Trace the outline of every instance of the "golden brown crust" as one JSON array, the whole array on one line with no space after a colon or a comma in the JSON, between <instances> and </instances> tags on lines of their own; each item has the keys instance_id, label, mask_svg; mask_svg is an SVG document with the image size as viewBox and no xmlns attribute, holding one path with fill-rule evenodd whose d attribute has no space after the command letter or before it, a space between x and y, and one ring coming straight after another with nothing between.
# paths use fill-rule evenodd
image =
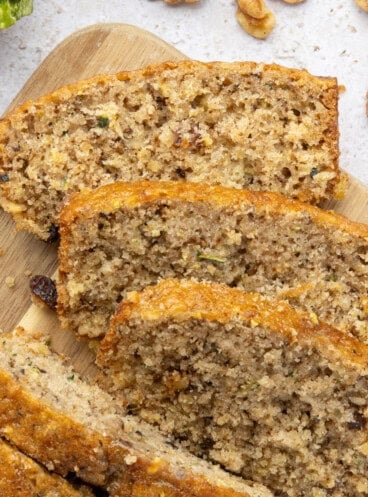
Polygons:
<instances>
[{"instance_id":1,"label":"golden brown crust","mask_svg":"<svg viewBox=\"0 0 368 497\"><path fill-rule=\"evenodd\" d=\"M160 73L166 70L173 70L179 68L186 72L195 71L199 66L211 69L215 67L226 69L232 67L237 67L240 74L243 73L248 73L257 69L265 74L277 72L286 76L301 85L312 81L323 90L332 90L325 98L324 105L329 108L334 108L338 91L337 79L333 77L322 77L311 75L309 71L289 68L275 64L265 64L247 61L235 62L204 62L187 60L185 61L156 63L139 70L121 72L114 75L99 75L83 81L64 86L45 96L41 97L36 100L29 100L15 109L9 112L0 122L0 142L2 141L1 137L5 132L7 128L7 121L25 112L30 108L34 106L39 107L50 102L56 102L67 100L71 95L81 93L87 88L96 85L104 85L108 84L116 79L122 81L127 81L138 75L143 78Z\"/></svg>"},{"instance_id":2,"label":"golden brown crust","mask_svg":"<svg viewBox=\"0 0 368 497\"><path fill-rule=\"evenodd\" d=\"M61 413L53 411L35 399L8 374L0 370L0 433L24 452L42 464L64 476L71 472L77 472L80 477L93 484L100 485L105 482L108 465L108 459L102 437L98 437L96 433L88 431L81 425L69 419Z\"/></svg>"},{"instance_id":3,"label":"golden brown crust","mask_svg":"<svg viewBox=\"0 0 368 497\"><path fill-rule=\"evenodd\" d=\"M248 323L252 326L261 325L275 333L281 334L287 338L290 342L307 341L319 348L323 354L336 354L355 364L368 366L368 346L322 322L305 312L298 312L293 309L285 302L267 299L258 294L250 294L238 289L215 283L202 283L192 280L181 280L170 279L159 282L156 286L148 287L141 292L131 292L126 302L123 302L111 322L110 329L102 342L99 352L98 361L102 365L105 352L115 348L120 338L116 330L117 326L127 322L132 318L139 318L147 321L165 319L201 319L226 323L238 318Z\"/></svg>"},{"instance_id":4,"label":"golden brown crust","mask_svg":"<svg viewBox=\"0 0 368 497\"><path fill-rule=\"evenodd\" d=\"M145 453L145 440L142 434L142 449L135 446L132 438L122 430L114 436L93 431L64 414L60 405L60 412L50 408L25 388L12 376L4 371L0 370L0 434L25 453L50 469L64 476L70 472L75 473L82 479L90 483L111 488L111 496L121 496L150 497L154 496L179 497L258 497L270 497L268 491L254 493L234 490L226 481L217 481L213 478L214 484L195 472L195 468L190 465L183 471L176 467L166 455L156 459ZM43 338L44 334L31 334L32 339ZM26 333L23 329L18 329L14 332L18 334ZM3 339L11 339L12 334L3 335ZM190 457L190 461L194 464L197 459ZM123 416L121 420L124 425L127 421ZM157 433L157 439L162 442L161 437ZM239 487L244 484L237 481Z\"/></svg>"},{"instance_id":5,"label":"golden brown crust","mask_svg":"<svg viewBox=\"0 0 368 497\"><path fill-rule=\"evenodd\" d=\"M49 473L43 468L13 447L9 445L0 439L0 460L1 464L0 493L1 497L38 497L42 496L63 497L92 497L94 494L84 486L80 492L69 484L69 483L57 475Z\"/></svg>"},{"instance_id":6,"label":"golden brown crust","mask_svg":"<svg viewBox=\"0 0 368 497\"><path fill-rule=\"evenodd\" d=\"M138 464L131 465L128 471L124 473L111 484L108 489L111 497L125 497L129 496L134 497L251 497L248 493L237 491L220 485L223 483L219 481L217 485L211 485L205 478L193 474L190 469L184 474L174 475L167 461L162 460L150 461L140 459ZM258 493L257 497L272 497L268 492L264 496Z\"/></svg>"},{"instance_id":7,"label":"golden brown crust","mask_svg":"<svg viewBox=\"0 0 368 497\"><path fill-rule=\"evenodd\" d=\"M336 174L329 182L323 198L328 198L337 191L342 190L339 186L342 181L342 177L338 165L339 150L338 145L338 115L336 105L339 90L336 78L315 76L304 70L293 69L273 64L267 64L251 62L235 62L229 63L221 62L179 61L154 64L139 70L119 73L115 75L100 75L81 82L68 85L36 100L27 102L7 114L4 119L0 121L0 165L2 152L7 141L7 131L11 122L20 123L24 114L34 108L39 109L48 103L63 102L76 95L84 93L87 88L107 85L117 81L129 81L134 78L147 78L161 73L166 70L174 70L178 68L184 72L195 72L200 68L205 68L209 70L216 68L225 72L230 69L236 69L240 75L247 74L252 71L261 73L265 76L284 76L297 85L302 86L308 83L314 85L323 92L322 102L325 107L330 110L326 123L325 140L330 145L331 159L330 170ZM312 192L305 190L301 187L298 197L300 200L318 202L321 198L314 198ZM5 197L7 187L2 184L2 188Z\"/></svg>"},{"instance_id":8,"label":"golden brown crust","mask_svg":"<svg viewBox=\"0 0 368 497\"><path fill-rule=\"evenodd\" d=\"M60 219L61 233L68 231L69 227L75 220L92 218L99 212L112 212L121 208L131 209L158 200L174 200L199 203L205 202L217 207L239 206L243 205L253 207L258 211L272 215L296 214L301 213L309 216L316 223L325 227L337 228L352 235L364 238L368 238L368 226L354 222L339 214L321 209L299 201L288 199L278 193L240 190L217 186L211 186L202 184L182 182L168 182L141 181L130 183L119 182L112 184L106 185L92 191L87 190L73 195L62 211ZM63 254L63 248L61 248L61 257Z\"/></svg>"}]
</instances>

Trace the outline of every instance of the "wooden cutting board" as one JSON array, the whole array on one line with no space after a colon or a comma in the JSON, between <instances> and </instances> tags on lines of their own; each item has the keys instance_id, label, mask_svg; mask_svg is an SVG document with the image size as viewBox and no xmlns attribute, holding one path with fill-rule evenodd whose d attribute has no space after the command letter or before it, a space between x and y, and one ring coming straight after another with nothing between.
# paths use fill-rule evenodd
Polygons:
<instances>
[{"instance_id":1,"label":"wooden cutting board","mask_svg":"<svg viewBox=\"0 0 368 497\"><path fill-rule=\"evenodd\" d=\"M182 60L187 58L173 47L148 32L132 26L120 24L98 24L82 30L70 36L51 53L34 73L10 105L9 110L28 99L33 99L50 92L61 86L102 73L115 73L120 71L136 69L151 63L173 60ZM9 215L0 212L0 247L4 252L0 259L0 330L9 331L19 324L31 330L37 329L50 331L52 336L52 345L58 351L70 356L77 369L83 373L93 372L93 356L83 341L77 342L71 333L60 330L55 314L50 311L41 309L31 304L29 288L29 273L52 275L56 269L56 246L49 245L24 232L15 233L14 224ZM368 188L353 178L347 196L343 201L329 203L326 207L333 209L361 222L368 222ZM11 288L5 283L6 277L15 278L15 286Z\"/></svg>"}]
</instances>

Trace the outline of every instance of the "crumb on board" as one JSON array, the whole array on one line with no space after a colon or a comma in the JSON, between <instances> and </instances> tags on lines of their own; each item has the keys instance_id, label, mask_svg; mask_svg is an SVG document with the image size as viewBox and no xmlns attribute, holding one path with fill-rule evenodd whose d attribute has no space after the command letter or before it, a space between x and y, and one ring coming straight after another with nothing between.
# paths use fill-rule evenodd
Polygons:
<instances>
[{"instance_id":1,"label":"crumb on board","mask_svg":"<svg viewBox=\"0 0 368 497\"><path fill-rule=\"evenodd\" d=\"M4 249L0 248L0 256L1 256L5 253Z\"/></svg>"},{"instance_id":2,"label":"crumb on board","mask_svg":"<svg viewBox=\"0 0 368 497\"><path fill-rule=\"evenodd\" d=\"M338 88L339 94L341 94L345 92L346 90L346 86L344 85L339 85Z\"/></svg>"},{"instance_id":3,"label":"crumb on board","mask_svg":"<svg viewBox=\"0 0 368 497\"><path fill-rule=\"evenodd\" d=\"M5 283L9 288L13 288L15 285L15 278L11 276L9 276L5 278Z\"/></svg>"},{"instance_id":4,"label":"crumb on board","mask_svg":"<svg viewBox=\"0 0 368 497\"><path fill-rule=\"evenodd\" d=\"M24 273L25 276L28 277L32 275L32 271L30 270L26 270Z\"/></svg>"}]
</instances>

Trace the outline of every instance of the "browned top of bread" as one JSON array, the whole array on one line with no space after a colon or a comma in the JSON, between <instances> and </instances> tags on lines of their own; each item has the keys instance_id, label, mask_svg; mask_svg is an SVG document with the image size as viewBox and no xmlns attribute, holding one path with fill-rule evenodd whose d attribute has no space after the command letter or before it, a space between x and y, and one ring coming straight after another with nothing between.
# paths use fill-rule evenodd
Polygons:
<instances>
[{"instance_id":1,"label":"browned top of bread","mask_svg":"<svg viewBox=\"0 0 368 497\"><path fill-rule=\"evenodd\" d=\"M0 485L0 491L1 497L92 497L94 494L87 487L83 487L79 490L57 475L49 473L45 469L10 445L0 439L0 460L1 464Z\"/></svg>"},{"instance_id":2,"label":"browned top of bread","mask_svg":"<svg viewBox=\"0 0 368 497\"><path fill-rule=\"evenodd\" d=\"M240 72L250 72L258 69L260 73L276 75L277 73L285 75L292 81L294 81L301 85L305 82L312 82L323 90L332 89L338 91L337 80L335 77L321 77L310 74L307 70L303 70L284 67L277 64L266 64L249 61L233 62L205 62L185 60L187 61L168 62L152 64L140 70L119 72L115 75L99 75L80 82L67 85L45 96L40 97L36 101L30 100L21 105L7 115L0 123L0 141L2 133L6 132L7 120L10 116L16 115L26 111L35 105L40 106L46 103L60 101L68 99L70 95L76 92L82 92L84 88L100 84L105 84L115 79L125 81L130 80L138 74L144 79L154 74L160 73L165 70L172 70L178 68L189 72L195 70L200 66L209 70L215 67L226 70L236 66ZM335 94L331 93L326 96L325 106L333 106ZM336 136L338 135L337 127L337 120L334 127Z\"/></svg>"},{"instance_id":3,"label":"browned top of bread","mask_svg":"<svg viewBox=\"0 0 368 497\"><path fill-rule=\"evenodd\" d=\"M281 334L292 342L307 340L311 342L326 354L337 354L347 360L360 365L368 366L368 346L324 323L318 321L317 316L304 312L297 312L285 302L267 299L258 294L250 294L238 289L215 283L198 282L193 280L183 280L170 279L160 281L157 285L148 287L140 292L131 292L128 296L127 300L123 302L111 322L110 330L102 342L99 353L99 360L102 364L104 355L119 341L116 331L117 326L137 317L146 321L161 320L167 318L172 318L180 320L201 319L223 323L229 322L235 319L240 319L254 326L261 325L276 333Z\"/></svg>"},{"instance_id":4,"label":"browned top of bread","mask_svg":"<svg viewBox=\"0 0 368 497\"><path fill-rule=\"evenodd\" d=\"M0 380L1 390L6 397L0 403L0 430L1 434L18 446L31 457L45 465L51 470L55 470L64 477L76 467L81 477L94 484L101 485L105 483L108 461L106 449L103 445L103 438L95 432L85 430L82 426L63 414L49 408L28 392L7 373L0 369ZM51 438L50 431L46 430L45 426L49 426L52 432Z\"/></svg>"},{"instance_id":5,"label":"browned top of bread","mask_svg":"<svg viewBox=\"0 0 368 497\"><path fill-rule=\"evenodd\" d=\"M353 235L366 238L368 234L368 225L354 222L343 216L331 211L326 211L314 206L294 200L288 199L279 194L270 192L259 192L233 189L219 186L213 186L201 184L176 182L162 182L142 181L132 183L118 182L104 186L92 191L87 190L73 195L62 211L60 221L62 229L66 229L74 220L91 218L100 212L110 213L121 208L132 208L152 202L159 199L175 199L183 201L200 203L205 202L221 207L243 205L252 206L259 211L271 214L295 213L302 212L310 216L313 221L321 225L331 226Z\"/></svg>"}]
</instances>

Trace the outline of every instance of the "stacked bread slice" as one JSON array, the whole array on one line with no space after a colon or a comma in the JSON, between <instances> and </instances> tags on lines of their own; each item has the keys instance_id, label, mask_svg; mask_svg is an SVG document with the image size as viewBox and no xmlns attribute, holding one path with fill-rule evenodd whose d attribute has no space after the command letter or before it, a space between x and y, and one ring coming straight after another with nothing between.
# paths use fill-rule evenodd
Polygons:
<instances>
[{"instance_id":1,"label":"stacked bread slice","mask_svg":"<svg viewBox=\"0 0 368 497\"><path fill-rule=\"evenodd\" d=\"M323 495L354 497L366 495L368 491L368 436L367 423L368 401L368 346L323 323L316 324L307 313L296 312L286 303L268 300L256 294L250 294L218 284L189 281L163 280L158 285L130 294L113 319L110 330L102 343L98 359L106 374L105 380L113 391L122 390L125 402L144 419L157 426L165 433L173 435L198 456L218 462L230 471L265 484L278 496L285 495L292 497Z\"/></svg>"},{"instance_id":2,"label":"stacked bread slice","mask_svg":"<svg viewBox=\"0 0 368 497\"><path fill-rule=\"evenodd\" d=\"M0 344L1 367L0 372L0 434L24 452L51 470L64 476L72 472L87 482L106 488L111 496L124 497L271 497L271 493L263 486L247 482L229 474L205 461L190 455L187 451L174 447L171 440L162 436L148 425L136 418L126 415L121 405L98 387L84 383L74 371L49 349L47 335L27 333L21 328L11 334L3 335Z\"/></svg>"},{"instance_id":3,"label":"stacked bread slice","mask_svg":"<svg viewBox=\"0 0 368 497\"><path fill-rule=\"evenodd\" d=\"M38 100L29 102L9 114L0 123L0 176L1 206L13 215L19 227L29 229L42 238L53 240L57 229L59 212L66 197L73 192L120 180L128 181L142 179L183 180L259 190L273 190L301 200L319 202L341 192L344 188L344 179L338 168L338 150L337 111L338 89L336 79L315 77L304 71L257 63L205 63L184 61L176 63L167 63L113 76L102 76L64 88Z\"/></svg>"},{"instance_id":4,"label":"stacked bread slice","mask_svg":"<svg viewBox=\"0 0 368 497\"><path fill-rule=\"evenodd\" d=\"M58 312L62 325L92 339L101 338L111 326L99 347L100 387L85 382L49 348L46 335L18 330L3 336L0 345L0 435L29 457L61 477L71 473L115 497L354 497L368 495L367 401L368 343L368 228L300 201L317 203L343 193L345 180L338 167L337 80L313 77L308 72L255 63L214 63L184 62L164 64L114 76L100 76L62 89L13 111L0 124L0 202L20 226L51 242L61 233Z\"/></svg>"},{"instance_id":5,"label":"stacked bread slice","mask_svg":"<svg viewBox=\"0 0 368 497\"><path fill-rule=\"evenodd\" d=\"M141 289L156 282L160 278L192 278L216 281L289 300L295 307L304 308L337 327L367 342L368 334L368 227L348 220L340 215L292 200L275 193L254 192L183 182L137 182L133 183L116 183L74 195L61 214L61 243L59 253L60 276L58 288L59 298L59 315L64 326L73 329L79 334L95 337L107 332L110 317L127 291Z\"/></svg>"}]
</instances>

